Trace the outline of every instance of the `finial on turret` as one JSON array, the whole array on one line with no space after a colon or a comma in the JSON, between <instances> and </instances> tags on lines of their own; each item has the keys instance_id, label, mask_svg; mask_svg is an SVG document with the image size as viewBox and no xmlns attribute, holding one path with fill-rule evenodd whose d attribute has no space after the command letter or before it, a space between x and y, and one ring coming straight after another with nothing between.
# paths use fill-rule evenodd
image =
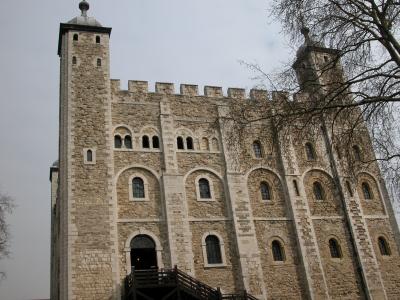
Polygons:
<instances>
[{"instance_id":1,"label":"finial on turret","mask_svg":"<svg viewBox=\"0 0 400 300\"><path fill-rule=\"evenodd\" d=\"M90 6L88 2L84 0L79 3L79 9L81 10L82 14L80 14L84 17L87 17L87 11L89 10Z\"/></svg>"}]
</instances>

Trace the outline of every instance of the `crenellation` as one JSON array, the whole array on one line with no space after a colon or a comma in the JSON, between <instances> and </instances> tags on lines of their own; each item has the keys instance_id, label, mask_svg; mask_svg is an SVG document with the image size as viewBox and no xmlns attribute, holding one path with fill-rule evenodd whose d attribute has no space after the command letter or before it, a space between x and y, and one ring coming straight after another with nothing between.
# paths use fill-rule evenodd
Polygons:
<instances>
[{"instance_id":1,"label":"crenellation","mask_svg":"<svg viewBox=\"0 0 400 300\"><path fill-rule=\"evenodd\" d=\"M210 86L205 86L204 89L204 95L208 97L221 98L223 98L223 92L222 87Z\"/></svg>"},{"instance_id":2,"label":"crenellation","mask_svg":"<svg viewBox=\"0 0 400 300\"><path fill-rule=\"evenodd\" d=\"M156 93L170 95L175 93L175 88L173 83L166 83L156 82L155 87L155 91Z\"/></svg>"},{"instance_id":3,"label":"crenellation","mask_svg":"<svg viewBox=\"0 0 400 300\"><path fill-rule=\"evenodd\" d=\"M265 101L269 100L268 90L255 89L251 89L250 92L250 98L253 100Z\"/></svg>"},{"instance_id":4,"label":"crenellation","mask_svg":"<svg viewBox=\"0 0 400 300\"><path fill-rule=\"evenodd\" d=\"M246 97L246 90L241 88L228 88L228 96L229 98L238 99L245 99Z\"/></svg>"},{"instance_id":5,"label":"crenellation","mask_svg":"<svg viewBox=\"0 0 400 300\"><path fill-rule=\"evenodd\" d=\"M146 81L128 80L128 90L133 93L148 93L148 82Z\"/></svg>"},{"instance_id":6,"label":"crenellation","mask_svg":"<svg viewBox=\"0 0 400 300\"><path fill-rule=\"evenodd\" d=\"M185 84L181 84L180 87L180 93L181 95L192 96L198 96L198 85Z\"/></svg>"}]
</instances>

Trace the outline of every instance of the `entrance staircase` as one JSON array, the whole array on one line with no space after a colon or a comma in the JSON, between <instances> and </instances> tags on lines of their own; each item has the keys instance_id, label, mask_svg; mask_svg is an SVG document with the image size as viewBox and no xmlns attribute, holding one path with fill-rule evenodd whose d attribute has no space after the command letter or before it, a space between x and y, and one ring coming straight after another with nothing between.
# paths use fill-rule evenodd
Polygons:
<instances>
[{"instance_id":1,"label":"entrance staircase","mask_svg":"<svg viewBox=\"0 0 400 300\"><path fill-rule=\"evenodd\" d=\"M155 269L145 270L136 270L126 277L125 282L125 300L258 300L245 291L238 294L222 294L219 288L215 289L199 281L175 267L174 269L165 269L159 270Z\"/></svg>"}]
</instances>

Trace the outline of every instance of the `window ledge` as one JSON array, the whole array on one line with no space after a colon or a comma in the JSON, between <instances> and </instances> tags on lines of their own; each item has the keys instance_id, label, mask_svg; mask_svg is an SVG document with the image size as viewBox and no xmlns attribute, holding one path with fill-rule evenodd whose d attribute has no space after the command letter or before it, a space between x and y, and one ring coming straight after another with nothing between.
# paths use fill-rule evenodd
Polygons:
<instances>
[{"instance_id":1,"label":"window ledge","mask_svg":"<svg viewBox=\"0 0 400 300\"><path fill-rule=\"evenodd\" d=\"M150 201L149 198L145 197L147 198L131 198L129 199L133 202L148 202Z\"/></svg>"},{"instance_id":2,"label":"window ledge","mask_svg":"<svg viewBox=\"0 0 400 300\"><path fill-rule=\"evenodd\" d=\"M228 266L226 264L222 263L220 264L206 264L205 263L204 268L227 268Z\"/></svg>"}]
</instances>

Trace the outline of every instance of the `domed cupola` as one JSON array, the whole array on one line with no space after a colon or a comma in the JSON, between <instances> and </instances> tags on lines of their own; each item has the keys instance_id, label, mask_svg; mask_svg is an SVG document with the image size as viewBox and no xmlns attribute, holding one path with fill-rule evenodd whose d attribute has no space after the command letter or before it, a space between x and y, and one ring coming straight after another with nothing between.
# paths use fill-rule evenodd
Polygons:
<instances>
[{"instance_id":1,"label":"domed cupola","mask_svg":"<svg viewBox=\"0 0 400 300\"><path fill-rule=\"evenodd\" d=\"M81 1L79 5L79 9L81 10L81 15L74 18L67 23L70 24L89 26L102 27L102 25L95 18L91 17L88 16L87 13L90 7L89 3L87 1L83 0L84 1Z\"/></svg>"}]
</instances>

